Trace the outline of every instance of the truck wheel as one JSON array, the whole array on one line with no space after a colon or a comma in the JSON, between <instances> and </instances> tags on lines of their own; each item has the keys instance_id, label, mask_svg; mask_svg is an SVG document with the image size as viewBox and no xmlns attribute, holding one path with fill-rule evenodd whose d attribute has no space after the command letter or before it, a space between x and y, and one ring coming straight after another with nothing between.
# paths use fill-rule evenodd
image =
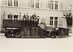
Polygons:
<instances>
[{"instance_id":1,"label":"truck wheel","mask_svg":"<svg viewBox=\"0 0 73 52\"><path fill-rule=\"evenodd\" d=\"M50 36L50 38L56 38L56 36L52 35L54 36Z\"/></svg>"},{"instance_id":2,"label":"truck wheel","mask_svg":"<svg viewBox=\"0 0 73 52\"><path fill-rule=\"evenodd\" d=\"M52 38L56 38L55 34Z\"/></svg>"},{"instance_id":3,"label":"truck wheel","mask_svg":"<svg viewBox=\"0 0 73 52\"><path fill-rule=\"evenodd\" d=\"M20 38L21 36L19 32L17 32L13 34L14 38Z\"/></svg>"},{"instance_id":4,"label":"truck wheel","mask_svg":"<svg viewBox=\"0 0 73 52\"><path fill-rule=\"evenodd\" d=\"M10 38L11 38L11 34L5 33L5 37Z\"/></svg>"},{"instance_id":5,"label":"truck wheel","mask_svg":"<svg viewBox=\"0 0 73 52\"><path fill-rule=\"evenodd\" d=\"M50 37L52 38L56 38L56 33L55 32L51 32Z\"/></svg>"}]
</instances>

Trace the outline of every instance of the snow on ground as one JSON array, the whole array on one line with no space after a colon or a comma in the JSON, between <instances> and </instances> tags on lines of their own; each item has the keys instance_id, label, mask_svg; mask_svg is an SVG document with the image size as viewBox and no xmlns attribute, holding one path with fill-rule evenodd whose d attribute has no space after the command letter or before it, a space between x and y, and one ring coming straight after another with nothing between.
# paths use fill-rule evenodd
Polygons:
<instances>
[{"instance_id":1,"label":"snow on ground","mask_svg":"<svg viewBox=\"0 0 73 52\"><path fill-rule=\"evenodd\" d=\"M71 35L70 37L66 38L6 38L6 37L1 35L0 38L0 52L73 52L73 36Z\"/></svg>"}]
</instances>

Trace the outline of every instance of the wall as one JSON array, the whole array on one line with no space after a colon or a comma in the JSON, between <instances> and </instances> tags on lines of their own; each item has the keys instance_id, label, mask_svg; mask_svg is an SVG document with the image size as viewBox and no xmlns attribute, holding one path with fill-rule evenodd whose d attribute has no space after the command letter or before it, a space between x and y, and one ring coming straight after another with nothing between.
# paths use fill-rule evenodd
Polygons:
<instances>
[{"instance_id":1,"label":"wall","mask_svg":"<svg viewBox=\"0 0 73 52\"><path fill-rule=\"evenodd\" d=\"M2 12L6 11L5 12L5 19L7 19L7 15L11 13L12 15L16 15L14 14L19 15L19 20L20 18L20 12L21 14L21 18L23 18L24 14L27 15L27 12L29 16L33 16L31 15L36 14L38 17L39 15L40 21L41 23L41 19L44 18L45 20L45 22L48 26L50 21L49 18L52 17L59 17L58 26L58 27L62 27L66 28L66 21L65 23L66 20L60 17L63 17L63 11L59 10L55 10L43 9L34 9L26 8L14 7L2 7ZM61 21L61 19L62 19L62 20Z\"/></svg>"},{"instance_id":2,"label":"wall","mask_svg":"<svg viewBox=\"0 0 73 52\"><path fill-rule=\"evenodd\" d=\"M17 14L20 15L21 12L21 17L23 17L23 15L28 13L29 16L33 15L35 13L37 15L40 16L40 22L42 18L45 18L45 22L46 24L49 24L49 22L50 20L49 20L49 17L54 16L54 17L59 17L59 21L58 21L58 27L63 27L66 28L67 26L66 26L66 20L60 17L63 17L63 10L67 9L68 7L67 7L67 4L66 4L67 2L63 2L64 0L58 0L58 1L61 1L59 2L59 10L50 10L47 5L49 3L47 1L50 1L50 0L45 1L45 0L41 0L39 1L40 2L40 9L33 9L33 8L30 8L28 7L28 2L29 0L19 0L19 6L18 7L14 7L14 6L10 7L7 6L7 2L8 0L1 0L1 6L0 7L2 10L0 10L1 12L0 14L1 14L1 17L0 17L0 30L2 26L1 25L2 25L2 20L4 16L5 15L5 18L7 18L8 13L9 14L12 13L14 15L14 14ZM42 6L41 4L43 4ZM14 2L14 1L13 1ZM46 3L46 4L45 4ZM4 13L5 13L5 14Z\"/></svg>"}]
</instances>

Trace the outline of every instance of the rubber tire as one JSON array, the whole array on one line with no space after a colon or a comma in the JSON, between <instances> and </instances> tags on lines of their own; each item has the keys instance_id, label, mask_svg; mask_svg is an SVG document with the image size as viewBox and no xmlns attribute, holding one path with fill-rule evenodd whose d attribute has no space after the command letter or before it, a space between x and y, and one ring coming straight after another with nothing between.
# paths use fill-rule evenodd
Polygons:
<instances>
[{"instance_id":1,"label":"rubber tire","mask_svg":"<svg viewBox=\"0 0 73 52\"><path fill-rule=\"evenodd\" d=\"M7 38L11 38L11 34L5 33L5 37Z\"/></svg>"},{"instance_id":2,"label":"rubber tire","mask_svg":"<svg viewBox=\"0 0 73 52\"><path fill-rule=\"evenodd\" d=\"M55 36L56 33L55 32L51 32L50 37L52 38L56 38L56 34Z\"/></svg>"},{"instance_id":3,"label":"rubber tire","mask_svg":"<svg viewBox=\"0 0 73 52\"><path fill-rule=\"evenodd\" d=\"M17 32L13 34L13 37L16 38L21 38L21 37L20 33Z\"/></svg>"}]
</instances>

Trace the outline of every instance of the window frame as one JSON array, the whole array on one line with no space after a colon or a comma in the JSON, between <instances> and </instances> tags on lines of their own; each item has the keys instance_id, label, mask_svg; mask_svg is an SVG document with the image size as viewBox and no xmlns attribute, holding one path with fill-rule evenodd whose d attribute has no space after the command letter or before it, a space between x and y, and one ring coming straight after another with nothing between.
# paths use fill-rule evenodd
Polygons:
<instances>
[{"instance_id":1,"label":"window frame","mask_svg":"<svg viewBox=\"0 0 73 52\"><path fill-rule=\"evenodd\" d=\"M8 6L12 6L12 0L8 0Z\"/></svg>"},{"instance_id":2,"label":"window frame","mask_svg":"<svg viewBox=\"0 0 73 52\"><path fill-rule=\"evenodd\" d=\"M14 15L14 20L18 20L18 15Z\"/></svg>"},{"instance_id":3,"label":"window frame","mask_svg":"<svg viewBox=\"0 0 73 52\"><path fill-rule=\"evenodd\" d=\"M18 6L18 0L14 0L14 6Z\"/></svg>"},{"instance_id":4,"label":"window frame","mask_svg":"<svg viewBox=\"0 0 73 52\"><path fill-rule=\"evenodd\" d=\"M58 17L55 17L54 24L54 25L57 29L58 25Z\"/></svg>"},{"instance_id":5,"label":"window frame","mask_svg":"<svg viewBox=\"0 0 73 52\"><path fill-rule=\"evenodd\" d=\"M54 3L53 1L50 1L50 9L54 9L54 5L53 7Z\"/></svg>"},{"instance_id":6,"label":"window frame","mask_svg":"<svg viewBox=\"0 0 73 52\"><path fill-rule=\"evenodd\" d=\"M8 14L8 20L12 20L12 14Z\"/></svg>"},{"instance_id":7,"label":"window frame","mask_svg":"<svg viewBox=\"0 0 73 52\"><path fill-rule=\"evenodd\" d=\"M36 0L36 8L39 8L39 0Z\"/></svg>"},{"instance_id":8,"label":"window frame","mask_svg":"<svg viewBox=\"0 0 73 52\"><path fill-rule=\"evenodd\" d=\"M30 0L28 4L30 6L28 7L34 8L34 0Z\"/></svg>"},{"instance_id":9,"label":"window frame","mask_svg":"<svg viewBox=\"0 0 73 52\"><path fill-rule=\"evenodd\" d=\"M55 9L59 10L58 9L58 1L55 1Z\"/></svg>"},{"instance_id":10,"label":"window frame","mask_svg":"<svg viewBox=\"0 0 73 52\"><path fill-rule=\"evenodd\" d=\"M53 19L55 18L51 17L50 18L50 25L54 26L53 25Z\"/></svg>"}]
</instances>

